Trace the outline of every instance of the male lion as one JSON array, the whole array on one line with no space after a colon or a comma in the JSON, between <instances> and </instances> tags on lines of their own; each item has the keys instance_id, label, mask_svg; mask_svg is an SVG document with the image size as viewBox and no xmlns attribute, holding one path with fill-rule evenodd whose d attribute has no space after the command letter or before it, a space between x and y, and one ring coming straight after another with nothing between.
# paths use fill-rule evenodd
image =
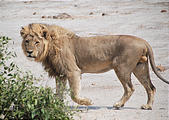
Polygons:
<instances>
[{"instance_id":1,"label":"male lion","mask_svg":"<svg viewBox=\"0 0 169 120\"><path fill-rule=\"evenodd\" d=\"M59 77L60 79L56 80L57 92L59 93L61 82L64 86L68 78L71 91L71 97L73 101L81 105L91 105L91 100L84 98L80 98L80 81L82 73L100 73L108 71L113 68L123 86L124 90L124 94L120 100L116 103L114 105L115 108L123 107L126 102L130 97L134 91L134 89L131 80L131 72L135 75L146 90L148 97L147 104L140 107L143 109L152 109L152 105L154 100L155 88L150 79L148 60L149 57L151 66L155 74L163 81L169 84L169 82L162 77L157 71L155 65L152 48L150 46L146 41L140 38L132 36L126 35L112 35L89 37L80 37L69 31L61 27L53 25L41 24L30 24L21 29L20 33L23 39L22 46L24 53L27 57L32 59L38 62L41 62L45 69L49 74L50 77Z\"/></svg>"}]
</instances>

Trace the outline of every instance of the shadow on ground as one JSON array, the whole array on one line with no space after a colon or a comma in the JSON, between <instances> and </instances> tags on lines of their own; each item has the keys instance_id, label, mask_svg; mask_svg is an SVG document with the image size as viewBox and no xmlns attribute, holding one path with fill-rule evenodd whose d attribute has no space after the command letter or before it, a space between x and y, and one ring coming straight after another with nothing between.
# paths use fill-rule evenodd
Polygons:
<instances>
[{"instance_id":1,"label":"shadow on ground","mask_svg":"<svg viewBox=\"0 0 169 120\"><path fill-rule=\"evenodd\" d=\"M135 110L140 108L128 107L123 107L118 109L114 107L110 106L70 106L71 109L75 109L84 110L94 110L105 109L112 110L110 109L115 110L121 110L130 109L131 111L131 109Z\"/></svg>"}]
</instances>

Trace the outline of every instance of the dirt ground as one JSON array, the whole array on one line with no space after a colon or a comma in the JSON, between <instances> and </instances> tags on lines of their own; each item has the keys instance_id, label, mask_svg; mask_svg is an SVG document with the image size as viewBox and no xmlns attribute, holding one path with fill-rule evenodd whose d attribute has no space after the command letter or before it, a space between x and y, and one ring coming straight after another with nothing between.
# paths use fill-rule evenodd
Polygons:
<instances>
[{"instance_id":1,"label":"dirt ground","mask_svg":"<svg viewBox=\"0 0 169 120\"><path fill-rule=\"evenodd\" d=\"M5 35L11 37L15 44L10 43L9 48L13 49L17 54L18 58L14 59L17 65L23 69L32 71L35 76L44 75L44 80L39 83L39 85L46 85L55 88L55 83L53 79L49 79L46 72L42 68L41 64L27 60L22 51L21 46L21 42L22 40L19 33L21 27L30 23L40 23L55 24L66 28L81 36L107 35L114 34L123 34L134 35L143 38L148 41L154 50L156 65L160 65L169 66L169 0L97 0L41 0L36 1L6 0L0 0L0 35ZM79 109L83 111L75 115L76 120L169 120L169 86L158 79L155 74L151 71L151 76L153 84L155 85L157 90L153 107L153 110L141 110L140 106L146 103L147 98L146 93L143 87L132 74L132 79L135 89L135 91L131 98L121 110L113 110L113 104L120 99L123 93L123 89L113 70L102 74L82 74L82 88L81 95L88 98L92 99L94 105L87 107L83 106L79 106ZM161 75L169 81L169 70L160 73ZM76 106L76 104L70 100L70 106Z\"/></svg>"}]
</instances>

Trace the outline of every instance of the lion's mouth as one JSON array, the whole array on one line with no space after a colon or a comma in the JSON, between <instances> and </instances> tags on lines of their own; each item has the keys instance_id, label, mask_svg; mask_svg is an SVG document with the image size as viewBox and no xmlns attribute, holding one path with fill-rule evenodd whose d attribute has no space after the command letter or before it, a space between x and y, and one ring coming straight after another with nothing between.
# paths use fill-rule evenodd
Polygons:
<instances>
[{"instance_id":1,"label":"lion's mouth","mask_svg":"<svg viewBox=\"0 0 169 120\"><path fill-rule=\"evenodd\" d=\"M33 58L37 58L35 56L29 55L26 57Z\"/></svg>"},{"instance_id":2,"label":"lion's mouth","mask_svg":"<svg viewBox=\"0 0 169 120\"><path fill-rule=\"evenodd\" d=\"M31 61L35 61L36 57L34 56L29 55L28 54L27 59Z\"/></svg>"}]
</instances>

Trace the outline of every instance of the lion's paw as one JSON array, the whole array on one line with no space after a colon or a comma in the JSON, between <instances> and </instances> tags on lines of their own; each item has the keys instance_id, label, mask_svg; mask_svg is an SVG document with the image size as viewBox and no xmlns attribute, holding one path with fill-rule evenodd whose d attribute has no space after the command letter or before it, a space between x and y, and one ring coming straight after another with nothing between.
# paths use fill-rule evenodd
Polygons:
<instances>
[{"instance_id":1,"label":"lion's paw","mask_svg":"<svg viewBox=\"0 0 169 120\"><path fill-rule=\"evenodd\" d=\"M88 106L94 104L91 102L93 101L87 98L82 98L84 99L81 99L79 104L81 105L85 105Z\"/></svg>"},{"instance_id":2,"label":"lion's paw","mask_svg":"<svg viewBox=\"0 0 169 120\"><path fill-rule=\"evenodd\" d=\"M152 107L151 106L147 104L148 105L143 105L142 104L141 109L148 110L152 110Z\"/></svg>"},{"instance_id":3,"label":"lion's paw","mask_svg":"<svg viewBox=\"0 0 169 120\"><path fill-rule=\"evenodd\" d=\"M112 106L116 109L118 109L124 106L125 105L119 102L116 103Z\"/></svg>"}]
</instances>

